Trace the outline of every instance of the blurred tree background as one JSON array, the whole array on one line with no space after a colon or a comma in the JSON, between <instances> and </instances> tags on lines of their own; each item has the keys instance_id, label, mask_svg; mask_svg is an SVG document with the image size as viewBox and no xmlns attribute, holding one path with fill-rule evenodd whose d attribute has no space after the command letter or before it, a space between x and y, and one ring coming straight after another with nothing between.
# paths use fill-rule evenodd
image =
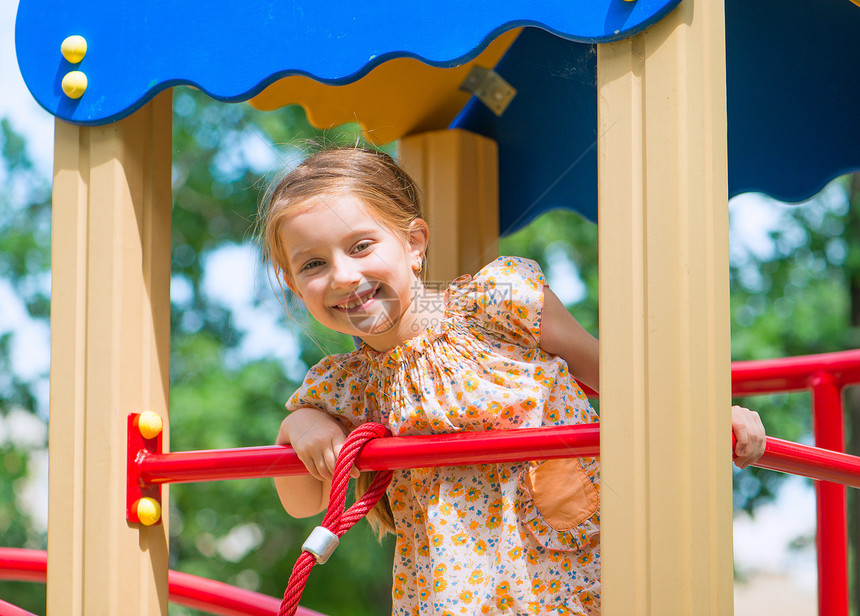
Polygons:
<instances>
[{"instance_id":1,"label":"blurred tree background","mask_svg":"<svg viewBox=\"0 0 860 616\"><path fill-rule=\"evenodd\" d=\"M308 368L328 353L351 349L351 340L321 332L296 306L286 316L270 284L253 239L261 192L275 170L300 159L303 139L357 142L362 137L356 125L323 132L310 128L301 107L289 107L275 112L261 113L244 104L220 104L191 88L174 89L174 199L172 243L171 449L187 450L272 444L283 416L283 405ZM860 348L860 184L848 176L834 182L807 206L781 208L765 251L732 244L732 359L756 359ZM270 479L173 485L170 489L171 567L280 597L302 542L320 519L292 520L282 510ZM0 174L7 188L0 196L0 281L18 296L31 320L47 325L49 303L50 180L35 173L24 140L4 121L0 123L3 159ZM10 427L25 416L42 425L47 419L46 374L21 374L14 365L13 332L0 329L0 535L0 546L45 548L45 532L24 502L25 488L46 447L46 429L23 441ZM554 289L588 330L597 335L597 227L574 214L557 210L501 241L501 252L534 258L544 268ZM323 613L365 615L386 613L389 601L392 542L378 543L363 522L350 532L328 564L311 575L302 603ZM760 411L770 434L795 441L810 438L809 397L791 394L738 401ZM784 475L755 469L735 474L735 505L748 511L773 498ZM44 614L44 590L38 585L2 582L0 596L37 614ZM859 403L848 416L852 452L860 455ZM856 491L851 491L855 538L858 517ZM185 616L198 613L172 605L170 614Z\"/></svg>"},{"instance_id":2,"label":"blurred tree background","mask_svg":"<svg viewBox=\"0 0 860 616\"><path fill-rule=\"evenodd\" d=\"M0 192L0 322L29 317L46 327L49 317L51 208L50 178L40 176L28 154L26 142L4 117L0 122L0 181L4 187ZM21 368L22 349L14 330L0 326L0 546L45 549L46 530L36 511L31 513L25 502L31 493L30 480L41 467L46 470L47 424L47 373L39 374L29 366ZM43 585L19 582L0 583L0 597L35 613L45 613L45 594Z\"/></svg>"}]
</instances>

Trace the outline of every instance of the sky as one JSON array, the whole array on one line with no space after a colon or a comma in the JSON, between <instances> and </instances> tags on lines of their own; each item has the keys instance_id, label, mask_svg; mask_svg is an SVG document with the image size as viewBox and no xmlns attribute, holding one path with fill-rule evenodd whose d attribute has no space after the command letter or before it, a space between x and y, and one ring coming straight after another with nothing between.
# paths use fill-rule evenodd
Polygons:
<instances>
[{"instance_id":1,"label":"sky","mask_svg":"<svg viewBox=\"0 0 860 616\"><path fill-rule=\"evenodd\" d=\"M735 552L740 571L783 572L802 588L814 593L815 581L814 552L790 550L788 546L796 537L814 532L815 510L808 481L798 480L787 482L778 502L760 509L754 519L741 515L735 520ZM278 356L293 374L301 369L295 357L294 337L279 324L280 307L270 301L255 306L260 272L255 251L249 246L230 245L205 257L204 291L234 311L236 328L247 332L242 346L237 352L243 357ZM18 0L0 0L0 117L8 117L16 131L26 136L31 157L45 177L50 177L53 153L53 118L31 98L17 68L14 49L14 16ZM22 377L47 376L49 364L49 328L27 318L26 310L7 282L0 279L0 333L14 330L13 350L14 362ZM764 256L773 249L769 234L778 220L777 205L757 195L742 195L730 203L731 242L733 255L748 251ZM550 254L551 276L556 280L572 280L568 286L558 284L562 298L572 303L584 292L574 268L561 254ZM48 461L44 452L36 457L38 479L28 488L27 501L39 521L46 522L47 500L46 473ZM18 415L0 421L0 445L7 440L18 442L42 434L29 418ZM184 291L181 281L173 281L172 294L175 302L182 304ZM43 378L40 388L43 405L47 406L47 379ZM238 280L250 281L245 287L235 285Z\"/></svg>"},{"instance_id":2,"label":"sky","mask_svg":"<svg viewBox=\"0 0 860 616\"><path fill-rule=\"evenodd\" d=\"M0 5L0 115L9 118L16 130L25 134L29 139L30 153L39 169L49 176L51 172L53 152L53 118L35 102L26 87L17 66L14 45L14 18L18 0L1 0Z\"/></svg>"},{"instance_id":3,"label":"sky","mask_svg":"<svg viewBox=\"0 0 860 616\"><path fill-rule=\"evenodd\" d=\"M18 0L0 0L0 117L8 118L16 130L27 137L31 156L43 177L50 177L53 157L53 118L37 104L27 90L16 63L14 45L14 13ZM44 375L39 387L42 400L42 414L47 416L47 372L49 364L49 331L47 325L28 319L26 308L13 291L8 281L0 279L0 333L14 329L15 334L12 340L12 353L17 372L24 378L30 380Z\"/></svg>"}]
</instances>

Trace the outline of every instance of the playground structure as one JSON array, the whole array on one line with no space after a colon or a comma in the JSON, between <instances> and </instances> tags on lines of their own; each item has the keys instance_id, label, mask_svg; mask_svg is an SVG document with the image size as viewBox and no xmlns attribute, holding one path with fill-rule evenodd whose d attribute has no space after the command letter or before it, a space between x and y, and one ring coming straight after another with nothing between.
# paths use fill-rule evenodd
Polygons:
<instances>
[{"instance_id":1,"label":"playground structure","mask_svg":"<svg viewBox=\"0 0 860 616\"><path fill-rule=\"evenodd\" d=\"M255 104L267 109L297 101L314 110L325 100L338 100L342 108L316 120L326 125L340 112L399 142L399 157L425 189L427 217L437 232L429 279L447 281L493 257L496 238L547 207L566 205L600 217L601 481L608 486L601 502L603 614L730 614L732 609L731 475L727 459L731 389L728 305L728 195L761 188L750 168L764 163L768 181L794 182L782 197L795 198L836 175L859 167L854 109L822 150L836 157L814 156L814 171L804 186L792 161L759 154L754 147L769 141L781 155L793 151L773 134L744 130L737 108L763 106L778 134L793 125L760 101L739 102L726 94L757 86L755 79L733 81L732 67L750 60L729 43L748 40L733 30L742 3L710 1L546 2L536 9L514 1L469 7L446 3L366 3L358 16L349 2L305 6L305 15L274 15L280 3L262 2L248 8L234 28L253 40L232 41L212 55L212 33L223 33L225 11L189 2L165 17L148 5L21 1L16 31L19 65L35 98L56 116L53 241L50 493L47 568L49 614L166 614L169 590L166 523L147 526L126 521L128 415L148 408L163 419L162 450L169 452L168 394L171 179L171 86L188 82L227 102L259 97ZM572 88L563 99L525 84L506 85L482 69L497 68L541 28L579 45L566 57L595 72L591 89ZM553 119L584 129L584 145L539 116L525 133L562 138L547 154L559 166L547 178L535 174L548 160L516 145L502 130L507 120L516 123L531 96L572 105ZM800 379L833 412L845 373L817 367ZM840 527L844 555L844 488L821 486L819 503L831 529ZM827 0L804 8L851 28L860 10L845 0ZM847 582L819 593L822 614L847 614ZM822 567L838 562L829 540L820 540ZM828 54L828 70L854 58L847 51ZM824 448L841 450L839 430L822 437ZM841 90L825 102L850 105L852 90ZM319 51L314 35L348 45ZM359 108L360 101L386 112L374 120ZM790 139L820 136L805 123ZM768 7L779 16L803 10L804 2L780 9ZM813 57L802 41L775 30L793 46ZM321 31L310 26L313 18L339 22ZM817 110L816 122L832 121L840 114ZM370 97L392 83L387 103ZM564 188L576 203L547 197ZM445 11L469 27L450 27ZM532 193L517 193L511 182L527 186ZM410 76L428 87L414 91ZM841 578L822 571L822 582ZM576 191L563 180L583 182ZM510 210L512 200L528 211Z\"/></svg>"}]
</instances>

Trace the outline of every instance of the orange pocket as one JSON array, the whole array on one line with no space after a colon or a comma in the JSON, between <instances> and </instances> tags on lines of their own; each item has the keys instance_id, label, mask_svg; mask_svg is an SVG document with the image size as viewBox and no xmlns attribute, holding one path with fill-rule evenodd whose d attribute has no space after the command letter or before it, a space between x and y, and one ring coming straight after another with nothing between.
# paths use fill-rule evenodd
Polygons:
<instances>
[{"instance_id":1,"label":"orange pocket","mask_svg":"<svg viewBox=\"0 0 860 616\"><path fill-rule=\"evenodd\" d=\"M545 461L529 469L525 481L526 486L531 494L536 507L548 525L558 531L568 531L573 529L596 513L599 505L597 490L587 476L578 459L573 458Z\"/></svg>"}]
</instances>

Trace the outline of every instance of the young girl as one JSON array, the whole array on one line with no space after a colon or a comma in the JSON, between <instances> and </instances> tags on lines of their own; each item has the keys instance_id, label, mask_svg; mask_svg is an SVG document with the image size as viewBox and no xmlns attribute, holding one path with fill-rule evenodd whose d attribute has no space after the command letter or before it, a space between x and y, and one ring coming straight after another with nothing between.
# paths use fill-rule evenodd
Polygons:
<instances>
[{"instance_id":1,"label":"young girl","mask_svg":"<svg viewBox=\"0 0 860 616\"><path fill-rule=\"evenodd\" d=\"M323 326L362 339L357 351L328 357L315 366L286 405L290 413L282 423L276 442L293 446L310 474L275 479L285 511L296 517L312 516L326 509L336 457L349 429L368 421L383 423L395 436L597 422L597 416L573 376L596 391L598 387L598 342L579 325L549 288L536 262L514 257L499 257L472 277L460 277L444 290L421 281L429 234L412 180L386 154L350 147L319 152L284 177L272 191L265 212L264 240L276 274ZM395 472L386 505L371 512L371 523L396 535L392 598L394 614L600 614L599 463L594 457L550 461L416 469ZM736 407L732 410L739 467L754 461L764 450L764 431L756 414Z\"/></svg>"}]
</instances>

